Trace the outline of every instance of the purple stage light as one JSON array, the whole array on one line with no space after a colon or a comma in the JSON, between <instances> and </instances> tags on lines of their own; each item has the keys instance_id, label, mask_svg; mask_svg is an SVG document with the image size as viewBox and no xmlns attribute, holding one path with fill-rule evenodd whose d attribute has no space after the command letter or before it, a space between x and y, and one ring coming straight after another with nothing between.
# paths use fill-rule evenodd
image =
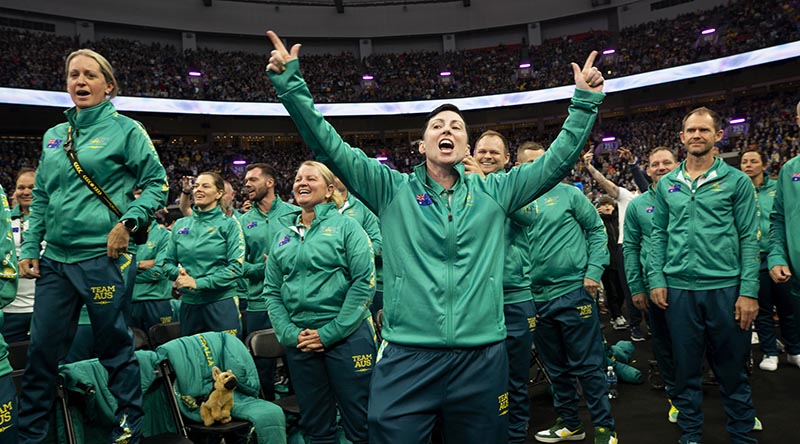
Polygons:
<instances>
[{"instance_id":1,"label":"purple stage light","mask_svg":"<svg viewBox=\"0 0 800 444\"><path fill-rule=\"evenodd\" d=\"M709 28L701 31L701 34L704 35L708 35L713 33L717 30L714 28Z\"/></svg>"},{"instance_id":2,"label":"purple stage light","mask_svg":"<svg viewBox=\"0 0 800 444\"><path fill-rule=\"evenodd\" d=\"M368 81L373 79L375 78L371 75L370 75L367 74L362 76L362 80Z\"/></svg>"},{"instance_id":3,"label":"purple stage light","mask_svg":"<svg viewBox=\"0 0 800 444\"><path fill-rule=\"evenodd\" d=\"M602 142L611 142L616 140L616 137L612 136L608 136L610 137L604 137L602 138Z\"/></svg>"},{"instance_id":4,"label":"purple stage light","mask_svg":"<svg viewBox=\"0 0 800 444\"><path fill-rule=\"evenodd\" d=\"M378 161L382 162L382 163L387 161L388 159L388 157L384 155L377 155L376 158Z\"/></svg>"},{"instance_id":5,"label":"purple stage light","mask_svg":"<svg viewBox=\"0 0 800 444\"><path fill-rule=\"evenodd\" d=\"M520 69L527 69L531 67L531 64L526 62L525 63L521 63L519 66Z\"/></svg>"},{"instance_id":6,"label":"purple stage light","mask_svg":"<svg viewBox=\"0 0 800 444\"><path fill-rule=\"evenodd\" d=\"M199 71L195 70L192 70L188 72L188 75L192 77L201 77L202 75L203 74Z\"/></svg>"},{"instance_id":7,"label":"purple stage light","mask_svg":"<svg viewBox=\"0 0 800 444\"><path fill-rule=\"evenodd\" d=\"M444 71L440 72L440 74L441 77L446 77L451 76L451 72L449 71Z\"/></svg>"},{"instance_id":8,"label":"purple stage light","mask_svg":"<svg viewBox=\"0 0 800 444\"><path fill-rule=\"evenodd\" d=\"M601 52L603 53L601 54L606 55L610 55L615 53L615 49L607 49Z\"/></svg>"},{"instance_id":9,"label":"purple stage light","mask_svg":"<svg viewBox=\"0 0 800 444\"><path fill-rule=\"evenodd\" d=\"M235 165L246 165L247 163L247 161L245 160L234 160L232 163Z\"/></svg>"},{"instance_id":10,"label":"purple stage light","mask_svg":"<svg viewBox=\"0 0 800 444\"><path fill-rule=\"evenodd\" d=\"M744 118L736 118L729 121L730 124L738 124L743 123L747 120Z\"/></svg>"}]
</instances>

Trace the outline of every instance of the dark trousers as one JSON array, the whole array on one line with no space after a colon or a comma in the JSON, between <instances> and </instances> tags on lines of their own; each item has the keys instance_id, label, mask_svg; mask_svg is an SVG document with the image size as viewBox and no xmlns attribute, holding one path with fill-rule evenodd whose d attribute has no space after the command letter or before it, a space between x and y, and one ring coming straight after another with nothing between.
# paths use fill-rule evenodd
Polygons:
<instances>
[{"instance_id":1,"label":"dark trousers","mask_svg":"<svg viewBox=\"0 0 800 444\"><path fill-rule=\"evenodd\" d=\"M17 399L16 387L13 381L11 373L0 377L0 444L17 444L19 428L18 426Z\"/></svg>"},{"instance_id":2,"label":"dark trousers","mask_svg":"<svg viewBox=\"0 0 800 444\"><path fill-rule=\"evenodd\" d=\"M672 349L672 341L668 324L666 318L666 311L658 307L651 301L648 307L648 321L653 339L652 345L655 358L658 364L667 394L670 399L674 398L675 376L675 366Z\"/></svg>"},{"instance_id":3,"label":"dark trousers","mask_svg":"<svg viewBox=\"0 0 800 444\"><path fill-rule=\"evenodd\" d=\"M769 276L769 272L764 266L759 275L760 283L758 296L759 310L755 323L755 327L758 334L760 347L764 354L770 356L778 356L778 351L775 330L775 323L773 318L774 310L777 310L782 337L788 353L794 355L800 354L800 331L798 319L794 316L791 291L791 283L776 284Z\"/></svg>"},{"instance_id":4,"label":"dark trousers","mask_svg":"<svg viewBox=\"0 0 800 444\"><path fill-rule=\"evenodd\" d=\"M72 264L61 263L44 258L40 260L41 277L37 280L28 363L23 377L19 419L20 430L19 442L23 444L43 442L48 430L49 413L54 401L58 361L66 355L76 331L80 307L86 303L95 338L95 352L109 375L109 390L117 401L116 423L121 424L112 431L111 442L130 433L129 444L139 443L141 423L143 418L139 365L133 354L134 341L126 325L124 314L130 301L136 269L134 256L124 255L116 260L104 256Z\"/></svg>"},{"instance_id":5,"label":"dark trousers","mask_svg":"<svg viewBox=\"0 0 800 444\"><path fill-rule=\"evenodd\" d=\"M756 443L756 439L748 435L753 427L755 415L751 394L751 389L745 370L745 361L749 357L751 332L741 329L734 317L739 288L735 286L716 290L697 291L673 289L668 290L666 318L672 337L675 366L675 385L673 403L680 412L678 422L682 435L680 443L701 442L703 418L702 405L702 364L707 349L711 366L718 381L725 411L728 417L726 428L733 444Z\"/></svg>"},{"instance_id":6,"label":"dark trousers","mask_svg":"<svg viewBox=\"0 0 800 444\"><path fill-rule=\"evenodd\" d=\"M6 343L10 343L26 341L30 339L30 333L31 321L33 313L5 313L4 311L3 316L4 321L0 331Z\"/></svg>"},{"instance_id":7,"label":"dark trousers","mask_svg":"<svg viewBox=\"0 0 800 444\"><path fill-rule=\"evenodd\" d=\"M172 322L172 309L169 298L161 300L153 300L135 301L131 303L129 326L141 329L143 331L147 333L152 325L164 324Z\"/></svg>"},{"instance_id":8,"label":"dark trousers","mask_svg":"<svg viewBox=\"0 0 800 444\"><path fill-rule=\"evenodd\" d=\"M438 419L445 443L473 444L506 443L508 439L508 366L505 347L502 342L471 348L443 349L405 346L383 342L370 389L369 422L369 438L371 444L417 444L430 442L434 424Z\"/></svg>"},{"instance_id":9,"label":"dark trousers","mask_svg":"<svg viewBox=\"0 0 800 444\"><path fill-rule=\"evenodd\" d=\"M376 348L374 330L370 322L365 319L357 331L342 341L326 348L324 352L303 352L293 347L286 347L287 362L300 409L300 424L304 434L310 437L312 444L338 444L336 414L338 404L346 437L353 444L369 443L367 425L367 412L370 382L376 355Z\"/></svg>"},{"instance_id":10,"label":"dark trousers","mask_svg":"<svg viewBox=\"0 0 800 444\"><path fill-rule=\"evenodd\" d=\"M512 304L504 304L504 311L507 334L505 342L505 347L509 365L509 386L508 390L509 404L508 420L509 424L509 443L525 443L527 436L527 427L530 416L530 403L528 393L528 384L530 372L530 356L533 340L533 329L535 325L535 307L531 300Z\"/></svg>"},{"instance_id":11,"label":"dark trousers","mask_svg":"<svg viewBox=\"0 0 800 444\"><path fill-rule=\"evenodd\" d=\"M608 395L609 388L605 375L605 352L595 300L582 287L578 289L546 302L535 302L538 318L534 335L534 343L552 380L554 407L558 415L572 428L579 426L578 407L579 397L576 390L575 377L579 380L594 426L602 426L613 430L615 427Z\"/></svg>"},{"instance_id":12,"label":"dark trousers","mask_svg":"<svg viewBox=\"0 0 800 444\"><path fill-rule=\"evenodd\" d=\"M254 358L263 394L266 400L275 400L275 390L274 383L275 379L276 359L270 358ZM245 338L255 331L272 328L272 325L267 311L245 311L247 331L245 333Z\"/></svg>"},{"instance_id":13,"label":"dark trousers","mask_svg":"<svg viewBox=\"0 0 800 444\"><path fill-rule=\"evenodd\" d=\"M190 304L183 302L180 307L181 336L187 336L210 331L222 332L226 332L235 336L239 336L240 323L238 305L234 298L229 298L218 301L201 304Z\"/></svg>"}]
</instances>

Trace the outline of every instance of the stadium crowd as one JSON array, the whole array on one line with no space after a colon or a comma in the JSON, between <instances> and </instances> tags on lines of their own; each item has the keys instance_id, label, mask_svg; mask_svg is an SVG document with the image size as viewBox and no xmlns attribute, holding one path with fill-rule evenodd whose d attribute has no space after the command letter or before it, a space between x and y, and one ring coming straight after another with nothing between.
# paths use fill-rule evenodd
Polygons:
<instances>
[{"instance_id":1,"label":"stadium crowd","mask_svg":"<svg viewBox=\"0 0 800 444\"><path fill-rule=\"evenodd\" d=\"M303 56L304 66L324 66L325 70L309 70L306 80L317 102L399 101L463 97L533 90L569 84L567 62L593 49L615 49L616 53L601 57L598 64L608 78L617 77L717 58L798 40L798 5L792 0L735 0L723 6L622 29L619 33L592 31L577 35L550 39L537 46L518 44L443 53L432 51L374 54L361 60L351 53ZM205 100L275 102L274 91L262 80L266 55L236 51L220 51L200 47L195 51L183 51L171 45L133 41L117 38L105 38L85 44L108 56L118 70L121 95ZM76 43L73 38L1 29L0 42L4 48L0 61L6 68L0 71L0 86L63 91L63 84L58 80L63 58ZM372 87L362 86L362 77L365 73L374 76ZM202 77L188 77L189 70L202 72ZM716 28L714 34L700 35L701 30ZM530 70L518 68L521 63L532 63ZM445 81L440 75L444 70L452 73ZM755 19L760 26L751 26Z\"/></svg>"}]
</instances>

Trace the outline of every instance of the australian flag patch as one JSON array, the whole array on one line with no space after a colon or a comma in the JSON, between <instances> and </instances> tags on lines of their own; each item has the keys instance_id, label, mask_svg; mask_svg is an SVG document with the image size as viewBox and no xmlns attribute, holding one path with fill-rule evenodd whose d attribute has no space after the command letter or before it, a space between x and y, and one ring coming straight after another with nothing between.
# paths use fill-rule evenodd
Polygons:
<instances>
[{"instance_id":1,"label":"australian flag patch","mask_svg":"<svg viewBox=\"0 0 800 444\"><path fill-rule=\"evenodd\" d=\"M800 182L800 173L794 173L791 180L794 182Z\"/></svg>"},{"instance_id":2,"label":"australian flag patch","mask_svg":"<svg viewBox=\"0 0 800 444\"><path fill-rule=\"evenodd\" d=\"M283 246L289 243L291 239L288 235L280 239L279 246Z\"/></svg>"},{"instance_id":3,"label":"australian flag patch","mask_svg":"<svg viewBox=\"0 0 800 444\"><path fill-rule=\"evenodd\" d=\"M246 226L247 229L251 229L257 227L258 223L257 221L250 221Z\"/></svg>"},{"instance_id":4,"label":"australian flag patch","mask_svg":"<svg viewBox=\"0 0 800 444\"><path fill-rule=\"evenodd\" d=\"M177 234L182 235L188 234L189 232L189 227L185 227L180 229L177 231Z\"/></svg>"},{"instance_id":5,"label":"australian flag patch","mask_svg":"<svg viewBox=\"0 0 800 444\"><path fill-rule=\"evenodd\" d=\"M679 192L681 189L681 185L679 184L674 184L668 187L668 193L670 193Z\"/></svg>"},{"instance_id":6,"label":"australian flag patch","mask_svg":"<svg viewBox=\"0 0 800 444\"><path fill-rule=\"evenodd\" d=\"M433 202L429 194L423 194L421 195L416 195L416 199L417 203L421 206L428 206L433 204Z\"/></svg>"},{"instance_id":7,"label":"australian flag patch","mask_svg":"<svg viewBox=\"0 0 800 444\"><path fill-rule=\"evenodd\" d=\"M647 212L645 213L653 213L654 211L654 206L648 206L645 211Z\"/></svg>"},{"instance_id":8,"label":"australian flag patch","mask_svg":"<svg viewBox=\"0 0 800 444\"><path fill-rule=\"evenodd\" d=\"M49 139L46 148L51 149L57 148L60 147L63 141L62 139Z\"/></svg>"}]
</instances>

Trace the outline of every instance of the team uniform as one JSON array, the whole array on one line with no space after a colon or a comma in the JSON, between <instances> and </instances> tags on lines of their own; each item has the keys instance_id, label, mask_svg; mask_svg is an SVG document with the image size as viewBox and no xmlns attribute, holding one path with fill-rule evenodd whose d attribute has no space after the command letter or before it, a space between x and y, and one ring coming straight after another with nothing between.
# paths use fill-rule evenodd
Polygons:
<instances>
[{"instance_id":1,"label":"team uniform","mask_svg":"<svg viewBox=\"0 0 800 444\"><path fill-rule=\"evenodd\" d=\"M376 277L376 290L370 308L374 315L383 307L383 288L382 265L382 237L380 231L380 223L377 217L360 201L348 192L348 197L339 209L339 212L353 218L358 221L369 237L371 242L375 259Z\"/></svg>"},{"instance_id":2,"label":"team uniform","mask_svg":"<svg viewBox=\"0 0 800 444\"><path fill-rule=\"evenodd\" d=\"M245 259L243 265L243 277L247 284L247 307L245 313L247 330L243 336L247 337L252 332L272 327L263 290L266 262L264 255L268 254L273 239L277 230L293 222L301 211L299 207L284 202L277 197L272 203L269 212L265 214L256 204L246 213L240 216L240 220L245 242ZM262 388L269 399L274 398L274 373L276 364L274 359L254 358L257 367Z\"/></svg>"},{"instance_id":3,"label":"team uniform","mask_svg":"<svg viewBox=\"0 0 800 444\"><path fill-rule=\"evenodd\" d=\"M140 227L145 227L156 210L166 205L168 189L166 174L153 145L141 124L117 113L111 101L105 102L79 111L74 107L65 112L68 122L57 125L45 132L30 210L29 227L25 234L19 259L38 259L41 277L36 281L35 300L28 364L23 377L20 416L20 443L42 442L47 432L49 413L54 400L57 363L66 353L75 331L81 304L87 306L94 334L98 357L110 374L109 389L117 401L116 424L112 439L129 439L132 444L138 442L142 416L139 366L133 354L133 340L123 316L129 308L136 268L134 254L123 254L112 260L107 254L108 233L122 220L131 219ZM119 218L90 190L73 169L62 147L69 139L70 129L74 150L83 167L123 213ZM141 197L134 200L133 187L142 189ZM47 246L40 260L41 241L46 241ZM128 251L136 251L132 239Z\"/></svg>"},{"instance_id":4,"label":"team uniform","mask_svg":"<svg viewBox=\"0 0 800 444\"><path fill-rule=\"evenodd\" d=\"M29 340L30 336L30 329L34 303L35 281L30 279L19 279L17 295L8 305L3 308L3 315L4 321L0 331L7 342L11 343ZM11 225L17 254L19 256L23 233L28 229L29 221L21 213L19 204L11 210Z\"/></svg>"},{"instance_id":5,"label":"team uniform","mask_svg":"<svg viewBox=\"0 0 800 444\"><path fill-rule=\"evenodd\" d=\"M650 287L647 276L648 258L651 248L652 219L655 208L655 190L651 185L646 192L632 200L628 206L625 218L626 231L624 237L623 247L625 271L628 285L632 294L645 293L645 297L649 298L650 292ZM674 398L675 377L674 360L672 352L672 342L666 319L666 311L651 302L648 306L648 318L651 332L653 336L653 351L661 373L667 394L670 399Z\"/></svg>"},{"instance_id":6,"label":"team uniform","mask_svg":"<svg viewBox=\"0 0 800 444\"><path fill-rule=\"evenodd\" d=\"M367 428L367 409L369 389L376 353L376 341L368 307L375 290L374 261L369 239L356 220L338 213L334 203L315 205L315 216L310 227L302 226L299 215L293 224L280 230L272 240L264 283L264 290L271 320L280 343L285 346L287 361L301 412L301 425L313 444L337 444L336 405L341 410L346 439L356 444L369 442ZM324 348L323 352L304 352L296 348L299 334L306 329L317 330Z\"/></svg>"},{"instance_id":7,"label":"team uniform","mask_svg":"<svg viewBox=\"0 0 800 444\"><path fill-rule=\"evenodd\" d=\"M554 406L561 422L552 429L539 432L534 437L541 442L558 442L560 425L566 425L576 436L582 433L583 427L578 416L578 397L574 378L579 380L595 427L613 432L615 425L612 417L605 371L605 353L596 302L584 287L584 277L599 282L609 261L607 237L602 220L593 205L579 189L571 185L560 183L532 203L534 223L529 227L532 292L538 318L534 335L534 342L552 380Z\"/></svg>"},{"instance_id":8,"label":"team uniform","mask_svg":"<svg viewBox=\"0 0 800 444\"><path fill-rule=\"evenodd\" d=\"M747 434L753 427L755 416L750 385L745 372L745 363L750 351L750 331L741 329L734 317L734 306L739 296L758 298L758 272L760 260L758 249L755 193L751 180L743 173L717 158L709 170L698 178L689 178L684 163L660 179L656 187L651 239L652 248L647 269L650 288L668 288L666 319L672 337L675 368L675 383L673 403L680 412L678 423L682 433L681 443L700 442L702 435L702 365L708 339L709 359L721 388L723 404L728 415L727 429L734 444L757 442Z\"/></svg>"},{"instance_id":9,"label":"team uniform","mask_svg":"<svg viewBox=\"0 0 800 444\"><path fill-rule=\"evenodd\" d=\"M269 73L280 98L311 150L380 218L383 241L384 285L383 343L370 387L369 428L371 444L417 444L428 440L438 416L447 441L466 443L506 442L508 438L507 359L503 344L506 334L503 313L502 282L497 278L503 274L503 225L507 217L549 189L570 171L590 132L603 94L576 89L565 125L549 151L537 162L516 167L508 174L494 174L484 178L465 174L462 162L454 167L459 177L449 191L429 177L424 163L408 174L397 172L347 145L316 109L295 60L287 63L282 75Z\"/></svg>"},{"instance_id":10,"label":"team uniform","mask_svg":"<svg viewBox=\"0 0 800 444\"><path fill-rule=\"evenodd\" d=\"M154 325L172 322L172 309L170 303L172 296L172 283L167 277L164 271L164 265L169 244L170 231L153 221L150 226L150 230L146 244L139 246L137 253L137 261L150 260L155 260L155 265L148 269L137 270L130 314L129 326L138 328L146 332Z\"/></svg>"},{"instance_id":11,"label":"team uniform","mask_svg":"<svg viewBox=\"0 0 800 444\"><path fill-rule=\"evenodd\" d=\"M2 262L2 268L0 268L0 307L6 307L18 294L18 277L17 254L15 243L16 231L12 231L12 220L8 200L2 187L0 187L0 212L0 255ZM0 444L17 444L18 427L17 422L17 397L16 388L11 375L13 370L8 359L8 347L3 335L0 335ZM0 311L0 327L3 327L4 314Z\"/></svg>"},{"instance_id":12,"label":"team uniform","mask_svg":"<svg viewBox=\"0 0 800 444\"><path fill-rule=\"evenodd\" d=\"M173 225L164 269L169 280L175 280L179 274L178 263L196 282L196 289L182 288L180 315L181 331L182 336L209 331L224 331L237 336L240 328L239 312L236 300L239 290L237 283L242 274L245 247L243 234L239 222L233 218L223 214L220 207L218 206L204 212L194 207L192 215L177 220Z\"/></svg>"}]
</instances>

